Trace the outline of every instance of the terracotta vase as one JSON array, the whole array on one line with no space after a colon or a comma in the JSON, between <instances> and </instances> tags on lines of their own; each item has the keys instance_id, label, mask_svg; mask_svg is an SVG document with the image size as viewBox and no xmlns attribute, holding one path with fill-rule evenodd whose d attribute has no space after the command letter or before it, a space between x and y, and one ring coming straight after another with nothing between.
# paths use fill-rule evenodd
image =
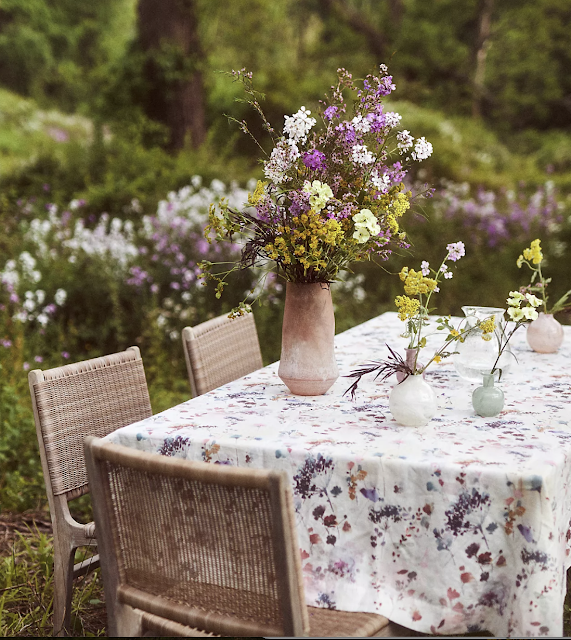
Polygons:
<instances>
[{"instance_id":1,"label":"terracotta vase","mask_svg":"<svg viewBox=\"0 0 571 640\"><path fill-rule=\"evenodd\" d=\"M558 350L562 343L564 338L564 332L560 323L556 320L552 314L546 314L540 311L539 317L528 325L526 336L529 346L535 351L539 353L554 353Z\"/></svg>"},{"instance_id":2,"label":"terracotta vase","mask_svg":"<svg viewBox=\"0 0 571 640\"><path fill-rule=\"evenodd\" d=\"M406 364L413 370L416 356L416 349L410 349L408 348L404 350L406 354L405 359ZM399 371L396 374L396 378L399 383L403 381L407 376L405 373ZM425 365L421 362L417 362L416 367L421 368ZM422 375L425 379L425 375L424 371Z\"/></svg>"},{"instance_id":3,"label":"terracotta vase","mask_svg":"<svg viewBox=\"0 0 571 640\"><path fill-rule=\"evenodd\" d=\"M293 394L307 396L324 394L333 384L339 376L334 350L335 321L330 286L324 283L315 283L309 284L288 282L286 286L286 296L282 332L282 349L278 375Z\"/></svg>"}]
</instances>

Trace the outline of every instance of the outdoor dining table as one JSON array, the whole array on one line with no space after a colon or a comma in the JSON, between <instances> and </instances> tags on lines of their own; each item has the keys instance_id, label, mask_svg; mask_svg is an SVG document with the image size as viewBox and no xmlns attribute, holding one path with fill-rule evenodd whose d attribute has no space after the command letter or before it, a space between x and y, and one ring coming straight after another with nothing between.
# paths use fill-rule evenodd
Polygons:
<instances>
[{"instance_id":1,"label":"outdoor dining table","mask_svg":"<svg viewBox=\"0 0 571 640\"><path fill-rule=\"evenodd\" d=\"M352 381L346 377L356 366L388 356L387 344L403 353L407 341L400 336L404 327L395 313L386 313L336 336L335 350L341 376L325 395L314 397L293 396L277 377L278 362L201 396L111 433L106 440L145 451L208 462L246 467L285 469L291 478L307 605L378 613L403 626L425 633L453 635L484 630L500 637L561 636L567 569L571 563L571 327L565 327L565 341L557 354L538 354L527 346L524 327L514 334L511 347L518 361L499 383L507 400L503 411L495 418L478 417L471 406L471 394L476 385L459 378L450 359L432 365L425 376L438 395L439 413L424 427L400 427L389 413L389 394L396 380L375 381L373 375L363 378L354 401L345 392ZM426 351L441 343L441 335L431 332Z\"/></svg>"}]
</instances>

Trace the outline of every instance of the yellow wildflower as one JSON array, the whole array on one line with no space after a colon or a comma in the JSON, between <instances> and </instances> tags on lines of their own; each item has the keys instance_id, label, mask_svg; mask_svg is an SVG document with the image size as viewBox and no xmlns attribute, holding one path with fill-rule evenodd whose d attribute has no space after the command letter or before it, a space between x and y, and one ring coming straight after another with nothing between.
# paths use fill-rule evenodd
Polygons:
<instances>
[{"instance_id":1,"label":"yellow wildflower","mask_svg":"<svg viewBox=\"0 0 571 640\"><path fill-rule=\"evenodd\" d=\"M259 203L259 201L263 198L264 194L265 186L269 183L258 180L256 187L253 194L249 194L248 199L248 203L254 206Z\"/></svg>"},{"instance_id":2,"label":"yellow wildflower","mask_svg":"<svg viewBox=\"0 0 571 640\"><path fill-rule=\"evenodd\" d=\"M480 323L480 328L484 334L483 337L490 334L494 332L495 328L495 319L494 317L490 317Z\"/></svg>"},{"instance_id":3,"label":"yellow wildflower","mask_svg":"<svg viewBox=\"0 0 571 640\"><path fill-rule=\"evenodd\" d=\"M542 262L543 256L540 245L540 239L536 239L531 242L531 244L529 248L524 249L523 253L523 257L527 260L532 260L533 264L538 264ZM522 266L520 261L518 258L518 266Z\"/></svg>"},{"instance_id":4,"label":"yellow wildflower","mask_svg":"<svg viewBox=\"0 0 571 640\"><path fill-rule=\"evenodd\" d=\"M390 214L389 214L386 219L387 224L388 223L391 233L394 234L398 233L399 229L399 226L397 221L394 215Z\"/></svg>"},{"instance_id":5,"label":"yellow wildflower","mask_svg":"<svg viewBox=\"0 0 571 640\"><path fill-rule=\"evenodd\" d=\"M436 363L440 363L442 359L440 355L436 355L434 358L434 362Z\"/></svg>"},{"instance_id":6,"label":"yellow wildflower","mask_svg":"<svg viewBox=\"0 0 571 640\"><path fill-rule=\"evenodd\" d=\"M395 299L395 304L398 310L398 316L401 321L405 321L407 318L411 318L415 316L418 311L420 306L420 302L418 300L412 299L407 296L397 296Z\"/></svg>"},{"instance_id":7,"label":"yellow wildflower","mask_svg":"<svg viewBox=\"0 0 571 640\"><path fill-rule=\"evenodd\" d=\"M393 212L395 216L400 217L410 208L410 203L409 198L407 194L400 192L397 196L392 205Z\"/></svg>"},{"instance_id":8,"label":"yellow wildflower","mask_svg":"<svg viewBox=\"0 0 571 640\"><path fill-rule=\"evenodd\" d=\"M432 291L436 288L437 284L436 280L423 276L422 272L417 272L413 269L409 269L408 267L404 267L399 274L400 279L404 282L404 290L407 295L411 295L426 294Z\"/></svg>"},{"instance_id":9,"label":"yellow wildflower","mask_svg":"<svg viewBox=\"0 0 571 640\"><path fill-rule=\"evenodd\" d=\"M454 337L458 337L460 334L457 329L452 329L450 332L450 334Z\"/></svg>"}]
</instances>

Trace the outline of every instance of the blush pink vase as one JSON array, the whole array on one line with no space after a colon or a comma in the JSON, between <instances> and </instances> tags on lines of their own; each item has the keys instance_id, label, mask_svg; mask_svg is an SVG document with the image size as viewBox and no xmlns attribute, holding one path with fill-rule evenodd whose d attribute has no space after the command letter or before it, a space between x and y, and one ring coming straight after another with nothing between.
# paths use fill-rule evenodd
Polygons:
<instances>
[{"instance_id":1,"label":"blush pink vase","mask_svg":"<svg viewBox=\"0 0 571 640\"><path fill-rule=\"evenodd\" d=\"M558 350L562 343L564 338L563 326L556 320L552 314L546 314L540 311L539 317L528 325L526 336L529 346L535 351L539 353L554 353Z\"/></svg>"},{"instance_id":2,"label":"blush pink vase","mask_svg":"<svg viewBox=\"0 0 571 640\"><path fill-rule=\"evenodd\" d=\"M324 394L333 384L339 376L334 350L335 321L330 287L326 284L318 283L305 284L288 282L286 286L286 296L282 332L282 349L278 375L293 394L308 396Z\"/></svg>"},{"instance_id":3,"label":"blush pink vase","mask_svg":"<svg viewBox=\"0 0 571 640\"><path fill-rule=\"evenodd\" d=\"M415 359L416 355L416 349L410 349L408 348L405 350L406 354L405 361L408 366L413 369ZM399 384L408 376L404 373L400 371L396 373L396 378ZM421 368L425 365L420 362L417 362L417 368ZM424 371L422 375L425 379L425 375Z\"/></svg>"}]
</instances>

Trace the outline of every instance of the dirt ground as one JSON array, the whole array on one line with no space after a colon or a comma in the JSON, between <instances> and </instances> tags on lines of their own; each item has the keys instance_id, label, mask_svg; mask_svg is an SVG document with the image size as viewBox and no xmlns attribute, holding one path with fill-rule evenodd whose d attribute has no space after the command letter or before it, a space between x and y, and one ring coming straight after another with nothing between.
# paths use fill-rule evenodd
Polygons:
<instances>
[{"instance_id":1,"label":"dirt ground","mask_svg":"<svg viewBox=\"0 0 571 640\"><path fill-rule=\"evenodd\" d=\"M13 541L18 537L17 532L25 535L29 535L33 532L37 531L48 535L52 535L52 526L49 514L42 512L34 513L20 513L16 514L8 513L0 513L0 557L8 555L11 551L13 545Z\"/></svg>"}]
</instances>

